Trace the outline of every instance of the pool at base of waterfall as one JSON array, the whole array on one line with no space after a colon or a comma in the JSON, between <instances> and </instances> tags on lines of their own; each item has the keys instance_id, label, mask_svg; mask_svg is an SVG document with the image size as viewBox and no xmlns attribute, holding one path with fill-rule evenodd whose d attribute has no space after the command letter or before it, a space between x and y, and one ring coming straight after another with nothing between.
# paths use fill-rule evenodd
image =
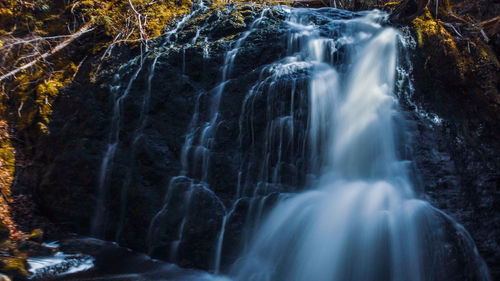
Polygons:
<instances>
[{"instance_id":1,"label":"pool at base of waterfall","mask_svg":"<svg viewBox=\"0 0 500 281\"><path fill-rule=\"evenodd\" d=\"M47 256L28 258L27 261L29 267L29 271L31 274L30 279L44 279L53 276L62 276L80 272L88 271L94 267L94 258L88 255L77 254L69 255L62 252L58 252L51 256Z\"/></svg>"},{"instance_id":2,"label":"pool at base of waterfall","mask_svg":"<svg viewBox=\"0 0 500 281\"><path fill-rule=\"evenodd\" d=\"M56 242L44 244L50 247L56 248L60 251L51 256L30 258L28 262L31 275L30 280L43 281L95 280L162 281L231 281L228 277L214 275L200 270L184 269L176 265L153 259L144 254L135 252L130 249L122 247L115 243L86 237L64 239Z\"/></svg>"}]
</instances>

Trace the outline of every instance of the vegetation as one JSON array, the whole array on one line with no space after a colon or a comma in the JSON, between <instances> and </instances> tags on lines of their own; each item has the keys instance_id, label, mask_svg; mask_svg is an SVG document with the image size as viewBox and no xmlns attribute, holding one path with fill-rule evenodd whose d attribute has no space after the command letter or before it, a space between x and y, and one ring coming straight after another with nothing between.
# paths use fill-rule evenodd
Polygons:
<instances>
[{"instance_id":1,"label":"vegetation","mask_svg":"<svg viewBox=\"0 0 500 281\"><path fill-rule=\"evenodd\" d=\"M4 102L8 99L7 105L17 108L17 116L10 116L16 119L16 129L21 130L34 126L43 133L48 133L47 125L51 112L51 105L60 90L74 79L83 60L79 54L94 54L101 52L104 59L116 45L126 43L144 47L149 39L160 36L165 28L176 16L186 13L190 10L190 0L175 1L171 0L154 1L138 0L90 0L72 1L58 0L54 1L42 0L11 0L0 3L0 73L1 93L4 97ZM85 37L93 36L91 42L84 42ZM71 51L66 47L71 45Z\"/></svg>"},{"instance_id":2,"label":"vegetation","mask_svg":"<svg viewBox=\"0 0 500 281\"><path fill-rule=\"evenodd\" d=\"M436 6L435 9L430 8L426 8L423 14L413 20L412 25L415 32L418 45L423 51L427 61L434 60L440 60L436 57L448 57L451 69L455 69L459 72L457 76L464 80L470 77L471 72L476 72L484 64L488 64L499 65L496 56L487 44L490 40L487 35L496 36L490 29L485 29L485 24L479 19L474 18L471 14L467 14L463 17L456 12L456 7L450 5L450 1L442 1L441 6ZM465 7L458 6L459 10Z\"/></svg>"},{"instance_id":3,"label":"vegetation","mask_svg":"<svg viewBox=\"0 0 500 281\"><path fill-rule=\"evenodd\" d=\"M0 259L0 272L5 273L14 280L26 280L29 275L28 271L26 269L27 266L26 257L3 257L1 258Z\"/></svg>"}]
</instances>

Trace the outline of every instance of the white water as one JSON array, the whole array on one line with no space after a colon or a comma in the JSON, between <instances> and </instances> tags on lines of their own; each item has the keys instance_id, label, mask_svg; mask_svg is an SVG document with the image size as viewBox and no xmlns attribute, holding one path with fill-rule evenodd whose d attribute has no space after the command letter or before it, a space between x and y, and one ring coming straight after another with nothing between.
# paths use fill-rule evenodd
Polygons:
<instances>
[{"instance_id":1,"label":"white water","mask_svg":"<svg viewBox=\"0 0 500 281\"><path fill-rule=\"evenodd\" d=\"M439 260L434 264L424 260L430 250L433 258L441 256L441 228L436 210L427 203L415 198L405 162L398 158L396 132L402 129L396 126L394 120L399 117L397 100L394 95L399 35L395 29L381 26L384 14L370 11L362 17L343 21L343 35L335 40L325 36L311 20L309 10L291 10L288 24L291 28L289 36L289 56L277 66L289 64L308 66L312 69L309 91L309 135L311 147L310 165L317 170L318 178L313 185L313 190L296 195L278 204L259 229L248 249L232 268L231 273L234 280L285 281L402 280L433 280L436 276L429 275L430 270L425 266L438 268L443 265ZM345 61L337 65L333 63L334 53L343 48ZM484 271L483 279L488 280L488 274ZM479 259L476 251L471 259Z\"/></svg>"},{"instance_id":2,"label":"white water","mask_svg":"<svg viewBox=\"0 0 500 281\"><path fill-rule=\"evenodd\" d=\"M241 198L234 202L233 206L229 212L223 217L223 220L221 225L221 229L218 235L217 239L215 255L215 259L214 270L215 274L218 274L220 270L220 266L221 260L222 250L225 234L226 226L228 221L234 213L235 209L239 202L240 202Z\"/></svg>"},{"instance_id":3,"label":"white water","mask_svg":"<svg viewBox=\"0 0 500 281\"><path fill-rule=\"evenodd\" d=\"M131 149L132 151L132 155L135 155L137 149L137 145L143 136L143 132L147 122L147 118L146 113L149 109L151 94L152 81L155 75L155 71L157 62L160 54L157 54L152 61L150 66L147 80L147 84L142 103L139 120L139 124L135 131L133 135L133 140ZM124 183L121 189L120 204L120 213L119 217L117 230L115 236L116 241L119 241L123 231L123 228L126 215L127 201L127 195L132 179L132 175L135 168L134 161L130 161L126 174Z\"/></svg>"},{"instance_id":4,"label":"white water","mask_svg":"<svg viewBox=\"0 0 500 281\"><path fill-rule=\"evenodd\" d=\"M27 262L29 266L29 271L31 274L30 279L41 279L45 277L60 276L85 271L94 267L94 258L87 255L77 254L71 255L58 252L53 255L45 257L38 257L28 258ZM57 244L46 244L46 246L54 246Z\"/></svg>"},{"instance_id":5,"label":"white water","mask_svg":"<svg viewBox=\"0 0 500 281\"><path fill-rule=\"evenodd\" d=\"M112 89L114 101L113 108L113 112L111 122L111 126L109 131L107 148L102 160L100 167L99 174L97 192L97 203L91 223L91 235L98 237L104 237L106 218L106 210L105 206L108 190L107 182L109 175L109 173L112 169L113 160L119 143L122 114L122 106L130 91L133 84L140 72L141 72L144 60L143 60L142 56L130 62L133 64L139 64L136 70L132 75L125 89L121 92L119 87ZM118 75L114 79L121 79Z\"/></svg>"}]
</instances>

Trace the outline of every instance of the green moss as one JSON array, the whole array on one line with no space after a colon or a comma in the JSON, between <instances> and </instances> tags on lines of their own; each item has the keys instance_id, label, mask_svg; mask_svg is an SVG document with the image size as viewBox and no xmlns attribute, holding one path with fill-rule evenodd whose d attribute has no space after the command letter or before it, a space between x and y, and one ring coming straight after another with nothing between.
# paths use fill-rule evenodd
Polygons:
<instances>
[{"instance_id":1,"label":"green moss","mask_svg":"<svg viewBox=\"0 0 500 281\"><path fill-rule=\"evenodd\" d=\"M428 8L426 8L424 14L414 19L412 23L417 34L417 40L419 47L423 47L426 40L429 40L429 38L438 36L441 34L442 30L439 24L432 16Z\"/></svg>"},{"instance_id":2,"label":"green moss","mask_svg":"<svg viewBox=\"0 0 500 281\"><path fill-rule=\"evenodd\" d=\"M191 8L191 0L180 0L176 1L170 0L149 1L145 0L131 0L132 5L127 1L124 0L120 1L86 0L84 1L79 1L72 6L73 10L78 10L86 17L93 20L104 29L106 34L112 38L125 39L131 42L141 39L148 39L155 38L163 34L164 28L177 17L190 12ZM139 32L142 27L143 33Z\"/></svg>"},{"instance_id":3,"label":"green moss","mask_svg":"<svg viewBox=\"0 0 500 281\"><path fill-rule=\"evenodd\" d=\"M384 4L384 9L386 8L393 9L403 1L390 1Z\"/></svg>"},{"instance_id":4,"label":"green moss","mask_svg":"<svg viewBox=\"0 0 500 281\"><path fill-rule=\"evenodd\" d=\"M27 266L26 259L21 257L0 257L0 272L2 272L6 274L11 278L15 280L20 279L24 279L28 277L30 275L27 270L26 267Z\"/></svg>"},{"instance_id":5,"label":"green moss","mask_svg":"<svg viewBox=\"0 0 500 281\"><path fill-rule=\"evenodd\" d=\"M0 27L1 25L4 29L2 33L2 31L0 31L0 34L9 32L8 31L8 29L10 29L14 24L15 23L14 14L11 9L4 8L0 8Z\"/></svg>"},{"instance_id":6,"label":"green moss","mask_svg":"<svg viewBox=\"0 0 500 281\"><path fill-rule=\"evenodd\" d=\"M43 237L44 233L42 229L38 228L36 229L35 229L29 234L27 238L30 240L35 241L41 242L43 239Z\"/></svg>"},{"instance_id":7,"label":"green moss","mask_svg":"<svg viewBox=\"0 0 500 281\"><path fill-rule=\"evenodd\" d=\"M470 74L478 70L486 64L499 67L499 63L497 57L489 46L478 36L468 36L464 34L464 37L454 37L450 31L446 29L444 23L439 19L434 18L429 8L426 8L424 13L412 22L413 29L415 32L419 48L424 51L428 61L434 60L435 61L440 60L444 57L451 58L453 65L450 65L450 69L455 69L457 70L461 80L465 81ZM452 10L454 9L449 0L440 2L440 7L439 14L445 17L450 14L457 14ZM469 32L480 34L480 30L478 26L470 23L468 27Z\"/></svg>"},{"instance_id":8,"label":"green moss","mask_svg":"<svg viewBox=\"0 0 500 281\"><path fill-rule=\"evenodd\" d=\"M3 120L0 120L0 174L3 180L3 184L8 185L4 187L0 186L0 190L6 197L10 196L10 184L13 178L15 170L15 157L14 148L8 131L9 129L7 122ZM0 109L0 116L4 115Z\"/></svg>"},{"instance_id":9,"label":"green moss","mask_svg":"<svg viewBox=\"0 0 500 281\"><path fill-rule=\"evenodd\" d=\"M130 0L84 0L80 1L48 0L24 1L10 0L0 3L0 47L5 45L8 40L12 41L12 33L21 41L25 39L30 39L34 36L59 36L68 34L68 27L76 30L85 24L90 24L99 36L92 44L74 45L69 46L73 53L83 54L80 60L86 55L95 55L113 44L121 44L126 43L136 47L141 41L161 36L165 29L176 17L191 12L191 0L159 0L155 1L143 0ZM5 111L10 110L9 115L13 118L11 126L20 131L30 130L34 129L40 133L45 134L49 133L48 125L52 114L52 105L61 90L71 83L77 70L76 65L80 62L74 62L71 54L59 52L31 68L21 72L6 82L0 93L9 93L9 108L5 107L4 98L0 97L0 110ZM26 63L18 58L28 55L32 55L33 45L29 44L19 44L12 48L5 48L0 51L0 72L5 73ZM42 53L54 47L59 41L40 43L37 49ZM98 69L91 69L89 73L98 72ZM31 131L29 135L36 135Z\"/></svg>"},{"instance_id":10,"label":"green moss","mask_svg":"<svg viewBox=\"0 0 500 281\"><path fill-rule=\"evenodd\" d=\"M8 171L9 173L14 174L15 168L15 156L13 146L9 138L5 139L0 140L0 159L2 159L3 164Z\"/></svg>"},{"instance_id":11,"label":"green moss","mask_svg":"<svg viewBox=\"0 0 500 281\"><path fill-rule=\"evenodd\" d=\"M424 14L413 20L412 25L417 37L418 46L426 52L429 60L435 59L439 59L438 57L443 55L452 59L454 65L450 66L456 68L459 72L460 78L463 80L466 74L473 65L472 57L467 53L462 52L458 49L457 44L449 31L445 28L440 20L437 20L433 17L428 8L426 8Z\"/></svg>"}]
</instances>

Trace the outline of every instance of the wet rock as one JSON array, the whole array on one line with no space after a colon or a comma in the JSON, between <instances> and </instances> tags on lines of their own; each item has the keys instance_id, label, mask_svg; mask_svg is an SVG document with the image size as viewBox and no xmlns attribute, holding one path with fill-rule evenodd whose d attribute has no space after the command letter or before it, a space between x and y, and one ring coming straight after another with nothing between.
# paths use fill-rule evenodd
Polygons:
<instances>
[{"instance_id":1,"label":"wet rock","mask_svg":"<svg viewBox=\"0 0 500 281\"><path fill-rule=\"evenodd\" d=\"M240 106L254 79L265 65L282 53L285 42L281 41L280 24L284 18L282 11L271 9L261 24L267 26L249 35L239 52L222 100L221 121L218 126L209 165L213 169L222 169L227 173L210 173L203 183L200 166L183 175L182 150L197 105L201 108L201 118L210 111L212 97L217 91L217 86L220 82L225 52L233 47L236 39L241 38L255 19L261 15L263 8L255 5L227 5L220 9L210 8L193 16L171 37L172 47L162 47L164 37L150 43L158 49L140 62L131 51L120 49L93 85L88 80L91 61L82 65L75 82L58 97L50 125L51 134L40 138L39 147L47 147L38 151L33 160L39 164L19 171L19 185L34 186L33 192L42 212L65 229L82 233L91 233L109 239L138 250L149 251L155 257L177 262L182 265L209 269L212 265L214 246L221 224L222 218L236 191L239 152L238 143ZM130 90L120 107L119 135L115 153L110 161L101 191L99 181L104 155L110 144L114 103L127 87L136 71L138 76L130 84ZM100 191L103 195L105 208L98 226L93 227ZM188 165L200 165L192 149L186 160ZM179 227L185 217L184 231L179 235ZM172 178L183 177L176 185L171 184ZM161 225L153 223L155 216L160 217ZM179 254L172 257L171 252L176 247ZM190 204L185 200L189 193L192 198ZM198 39L193 42L199 28Z\"/></svg>"},{"instance_id":2,"label":"wet rock","mask_svg":"<svg viewBox=\"0 0 500 281\"><path fill-rule=\"evenodd\" d=\"M454 217L469 230L481 254L489 265L493 278L497 279L500 273L499 269L500 237L498 216L500 199L498 192L499 177L498 146L500 127L500 107L498 103L500 68L496 54L483 39L465 31L459 35L455 30L441 20L436 20L433 10L426 9L425 13L414 20L411 25L416 43L413 59L416 91L412 98L414 103L428 113L434 113L438 115L431 118L411 117L416 119L418 133L415 137L414 148L414 158L418 170L422 191L432 203ZM444 11L440 10L441 15L447 19ZM459 4L454 3L456 10Z\"/></svg>"},{"instance_id":3,"label":"wet rock","mask_svg":"<svg viewBox=\"0 0 500 281\"><path fill-rule=\"evenodd\" d=\"M48 256L52 254L57 251L57 249L48 247L46 247L38 243L31 241L20 241L18 245L17 249L24 254L25 254L29 257Z\"/></svg>"}]
</instances>

